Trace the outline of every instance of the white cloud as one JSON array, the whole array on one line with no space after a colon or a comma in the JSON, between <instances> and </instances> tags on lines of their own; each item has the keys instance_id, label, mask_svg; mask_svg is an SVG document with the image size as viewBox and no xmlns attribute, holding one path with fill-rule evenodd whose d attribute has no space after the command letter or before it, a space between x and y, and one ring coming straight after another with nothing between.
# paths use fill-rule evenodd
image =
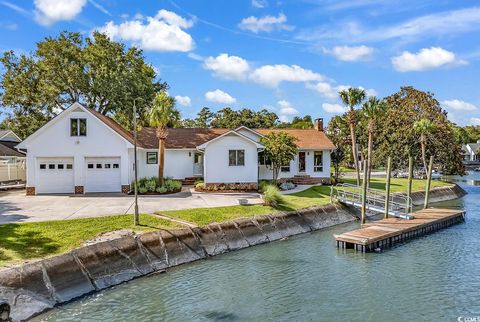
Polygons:
<instances>
[{"instance_id":1,"label":"white cloud","mask_svg":"<svg viewBox=\"0 0 480 322\"><path fill-rule=\"evenodd\" d=\"M248 30L255 33L264 32L270 32L274 30L285 30L290 31L294 29L294 27L286 24L287 18L282 12L277 17L269 15L259 18L252 16L245 18L239 23L238 27L243 30Z\"/></svg>"},{"instance_id":2,"label":"white cloud","mask_svg":"<svg viewBox=\"0 0 480 322\"><path fill-rule=\"evenodd\" d=\"M236 99L227 93L221 90L217 89L216 90L207 92L205 94L205 99L208 101L219 103L228 104L232 104L236 102Z\"/></svg>"},{"instance_id":3,"label":"white cloud","mask_svg":"<svg viewBox=\"0 0 480 322\"><path fill-rule=\"evenodd\" d=\"M469 124L471 125L480 126L480 118L472 117L474 118L470 118L469 120Z\"/></svg>"},{"instance_id":4,"label":"white cloud","mask_svg":"<svg viewBox=\"0 0 480 322\"><path fill-rule=\"evenodd\" d=\"M244 59L240 57L236 56L230 56L226 53L222 53L216 57L211 56L205 59L203 67L208 70L212 70L215 75L223 78L230 79L235 79L240 80L245 79L250 68L249 63Z\"/></svg>"},{"instance_id":5,"label":"white cloud","mask_svg":"<svg viewBox=\"0 0 480 322\"><path fill-rule=\"evenodd\" d=\"M323 103L322 106L323 109L328 113L340 114L345 112L348 110L347 107L339 104L329 103Z\"/></svg>"},{"instance_id":6,"label":"white cloud","mask_svg":"<svg viewBox=\"0 0 480 322\"><path fill-rule=\"evenodd\" d=\"M299 114L298 110L294 108L290 102L285 100L281 100L277 102L279 109L279 119L283 122L287 122L291 116Z\"/></svg>"},{"instance_id":7,"label":"white cloud","mask_svg":"<svg viewBox=\"0 0 480 322\"><path fill-rule=\"evenodd\" d=\"M272 87L277 87L282 81L295 82L319 81L325 79L325 77L308 69L304 69L297 65L285 65L264 65L254 70L250 75L250 79L260 84Z\"/></svg>"},{"instance_id":8,"label":"white cloud","mask_svg":"<svg viewBox=\"0 0 480 322\"><path fill-rule=\"evenodd\" d=\"M175 99L180 105L185 106L191 106L191 101L190 97L186 96L175 96Z\"/></svg>"},{"instance_id":9,"label":"white cloud","mask_svg":"<svg viewBox=\"0 0 480 322\"><path fill-rule=\"evenodd\" d=\"M268 6L268 4L267 0L251 0L251 5L256 8L264 8Z\"/></svg>"},{"instance_id":10,"label":"white cloud","mask_svg":"<svg viewBox=\"0 0 480 322\"><path fill-rule=\"evenodd\" d=\"M363 45L360 46L336 46L331 49L326 49L325 52L332 55L337 59L343 61L354 61L363 60L371 57L374 51L373 48Z\"/></svg>"},{"instance_id":11,"label":"white cloud","mask_svg":"<svg viewBox=\"0 0 480 322\"><path fill-rule=\"evenodd\" d=\"M455 54L439 47L432 47L430 48L422 48L418 53L413 53L405 51L400 55L392 58L392 63L394 67L397 71L403 72L412 71L420 71L437 68L445 65L455 63L456 59ZM459 63L463 63L460 60Z\"/></svg>"},{"instance_id":12,"label":"white cloud","mask_svg":"<svg viewBox=\"0 0 480 322\"><path fill-rule=\"evenodd\" d=\"M456 99L452 100L446 100L441 102L442 106L446 108L447 109L455 110L472 111L477 110L477 106L473 104L460 100Z\"/></svg>"},{"instance_id":13,"label":"white cloud","mask_svg":"<svg viewBox=\"0 0 480 322\"><path fill-rule=\"evenodd\" d=\"M112 16L112 14L104 7L100 4L93 0L88 0L89 2L90 3L97 9L103 13L109 16Z\"/></svg>"},{"instance_id":14,"label":"white cloud","mask_svg":"<svg viewBox=\"0 0 480 322\"><path fill-rule=\"evenodd\" d=\"M338 91L339 91L336 87L332 87L330 83L324 82L319 82L315 84L309 83L305 84L307 88L312 89L318 92L323 98L330 99L334 99L338 98Z\"/></svg>"},{"instance_id":15,"label":"white cloud","mask_svg":"<svg viewBox=\"0 0 480 322\"><path fill-rule=\"evenodd\" d=\"M324 25L315 29L304 29L298 36L299 39L314 41L326 40L343 41L351 43L382 41L392 39L407 39L411 41L418 41L426 37L439 36L469 32L480 29L480 7L472 7L470 8L447 11L421 16L407 20L398 24L380 26L373 28L369 28L361 24L354 20L348 21L343 21L337 25Z\"/></svg>"},{"instance_id":16,"label":"white cloud","mask_svg":"<svg viewBox=\"0 0 480 322\"><path fill-rule=\"evenodd\" d=\"M173 51L188 52L194 48L194 42L190 34L183 30L189 28L195 23L193 21L184 18L172 12L162 9L153 17L148 17L145 19L136 19L116 24L111 21L98 30L107 33L112 39L120 39L130 41L144 49L155 51Z\"/></svg>"},{"instance_id":17,"label":"white cloud","mask_svg":"<svg viewBox=\"0 0 480 322\"><path fill-rule=\"evenodd\" d=\"M73 19L81 12L87 1L88 0L34 0L35 10L35 17L37 22L43 25L51 25L58 21L68 21Z\"/></svg>"},{"instance_id":18,"label":"white cloud","mask_svg":"<svg viewBox=\"0 0 480 322\"><path fill-rule=\"evenodd\" d=\"M325 82L319 82L315 84L310 83L306 83L306 88L314 90L319 93L321 97L330 100L334 100L339 98L339 92L345 89L353 87L349 85L343 85L333 86L329 83ZM367 89L361 86L357 87L365 91L367 96L376 96L379 94L373 89Z\"/></svg>"}]
</instances>

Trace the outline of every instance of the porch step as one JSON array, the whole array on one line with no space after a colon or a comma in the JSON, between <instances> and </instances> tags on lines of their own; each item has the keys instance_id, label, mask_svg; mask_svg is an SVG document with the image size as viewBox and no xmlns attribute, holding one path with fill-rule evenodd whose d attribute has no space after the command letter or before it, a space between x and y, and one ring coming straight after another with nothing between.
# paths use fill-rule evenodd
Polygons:
<instances>
[{"instance_id":1,"label":"porch step","mask_svg":"<svg viewBox=\"0 0 480 322\"><path fill-rule=\"evenodd\" d=\"M325 178L320 178L312 177L309 175L294 175L293 180L292 178L293 183L294 183L298 185L310 185L328 183L329 181L329 179Z\"/></svg>"},{"instance_id":2,"label":"porch step","mask_svg":"<svg viewBox=\"0 0 480 322\"><path fill-rule=\"evenodd\" d=\"M202 179L201 177L187 177L182 180L182 185L194 185L196 181Z\"/></svg>"}]
</instances>

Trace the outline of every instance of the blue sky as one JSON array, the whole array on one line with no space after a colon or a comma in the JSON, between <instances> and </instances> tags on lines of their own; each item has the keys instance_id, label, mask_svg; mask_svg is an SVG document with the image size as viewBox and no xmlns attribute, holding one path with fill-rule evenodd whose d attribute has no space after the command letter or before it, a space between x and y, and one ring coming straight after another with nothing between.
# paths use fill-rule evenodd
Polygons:
<instances>
[{"instance_id":1,"label":"blue sky","mask_svg":"<svg viewBox=\"0 0 480 322\"><path fill-rule=\"evenodd\" d=\"M344 110L335 92L347 86L362 86L371 95L386 96L398 90L400 86L411 85L422 90L433 92L448 112L451 120L461 125L480 124L480 98L478 86L480 71L480 5L479 1L337 0L231 0L227 1L213 0L192 1L180 0L148 1L104 0L44 0L26 1L0 0L0 51L30 52L45 36L55 36L63 30L78 31L88 35L94 30L106 31L113 39L143 48L147 60L170 85L169 93L177 98L177 105L184 117L193 117L204 105L216 110L226 106L237 108L247 107L255 109L268 108L287 121L294 116L308 114L328 120Z\"/></svg>"}]
</instances>

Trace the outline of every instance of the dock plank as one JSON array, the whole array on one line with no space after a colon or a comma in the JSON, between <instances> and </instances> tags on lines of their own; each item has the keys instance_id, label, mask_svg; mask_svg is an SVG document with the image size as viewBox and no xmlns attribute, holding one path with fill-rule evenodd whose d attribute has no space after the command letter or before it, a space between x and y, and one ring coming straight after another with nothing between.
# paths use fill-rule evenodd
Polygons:
<instances>
[{"instance_id":1,"label":"dock plank","mask_svg":"<svg viewBox=\"0 0 480 322\"><path fill-rule=\"evenodd\" d=\"M465 211L457 209L429 208L413 212L414 219L408 220L394 217L380 220L362 225L361 228L335 236L338 246L339 242L350 244L355 248L355 245L366 246L362 249L369 249L379 242L384 242L392 243L392 238L401 238L410 237L410 235L432 230L436 230L443 227L463 220Z\"/></svg>"}]
</instances>

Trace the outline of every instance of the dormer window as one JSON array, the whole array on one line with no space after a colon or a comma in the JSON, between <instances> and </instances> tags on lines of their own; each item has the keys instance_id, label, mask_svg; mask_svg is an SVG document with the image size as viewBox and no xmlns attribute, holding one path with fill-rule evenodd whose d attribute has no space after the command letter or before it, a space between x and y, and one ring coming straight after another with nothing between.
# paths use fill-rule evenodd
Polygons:
<instances>
[{"instance_id":1,"label":"dormer window","mask_svg":"<svg viewBox=\"0 0 480 322\"><path fill-rule=\"evenodd\" d=\"M87 134L87 132L86 119L82 118L72 118L71 121L71 126L70 128L71 132L71 136L86 136Z\"/></svg>"}]
</instances>

